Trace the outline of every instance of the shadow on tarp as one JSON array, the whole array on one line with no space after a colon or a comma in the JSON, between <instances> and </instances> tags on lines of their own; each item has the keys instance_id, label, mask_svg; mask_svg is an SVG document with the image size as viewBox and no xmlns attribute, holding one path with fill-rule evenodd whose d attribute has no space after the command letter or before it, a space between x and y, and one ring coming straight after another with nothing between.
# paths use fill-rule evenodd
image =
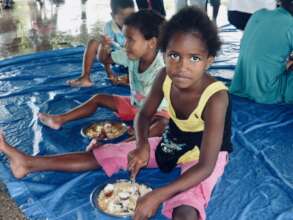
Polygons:
<instances>
[{"instance_id":1,"label":"shadow on tarp","mask_svg":"<svg viewBox=\"0 0 293 220\"><path fill-rule=\"evenodd\" d=\"M101 64L95 61L92 71L93 80L96 84L91 88L71 88L66 85L66 80L79 77L81 70L83 48L72 48L47 52L43 52L11 58L0 62L0 126L5 131L8 142L29 155L44 155L84 150L89 141L80 135L80 129L94 120L117 118L112 112L104 108L99 108L95 114L88 118L69 123L57 132L43 126L37 121L37 112L43 111L55 114L66 111L82 103L98 92L114 94L129 95L129 88L113 86L107 77ZM293 105L263 105L233 96L232 100L233 112L232 124L233 128L233 142L235 150L232 154L224 175L215 189L210 203L207 209L208 219L215 220L223 219L240 220L252 219L281 220L293 219L293 160ZM0 178L8 188L10 195L29 219L39 220L44 219L59 220L86 219L97 219L110 220L114 219L103 214L93 208L90 203L90 194L98 186L104 184L109 180L102 171L96 171L80 173L46 172L31 174L21 180L17 180L12 176L7 159L4 155L0 153ZM223 49L210 70L213 75L228 83L232 77L239 47L239 37L233 28L227 27L220 33L224 41ZM174 180L179 174L179 169L175 170L170 174L165 174L156 169L142 170L137 180L153 187L160 187ZM128 178L128 174L125 170L111 177L111 180ZM159 213L152 219L161 220L166 219Z\"/></svg>"}]
</instances>

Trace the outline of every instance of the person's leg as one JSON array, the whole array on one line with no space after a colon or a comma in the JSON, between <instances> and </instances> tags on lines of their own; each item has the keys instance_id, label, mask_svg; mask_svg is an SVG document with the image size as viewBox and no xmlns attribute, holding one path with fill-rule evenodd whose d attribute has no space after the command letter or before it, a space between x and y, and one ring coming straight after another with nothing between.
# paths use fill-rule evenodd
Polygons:
<instances>
[{"instance_id":1,"label":"person's leg","mask_svg":"<svg viewBox=\"0 0 293 220\"><path fill-rule=\"evenodd\" d=\"M151 6L153 10L158 12L159 13L163 16L166 16L166 13L164 5L164 1L162 0L151 0L150 3L151 1Z\"/></svg>"},{"instance_id":2,"label":"person's leg","mask_svg":"<svg viewBox=\"0 0 293 220\"><path fill-rule=\"evenodd\" d=\"M149 6L147 0L136 0L136 3L139 9L148 9Z\"/></svg>"},{"instance_id":3,"label":"person's leg","mask_svg":"<svg viewBox=\"0 0 293 220\"><path fill-rule=\"evenodd\" d=\"M92 86L92 82L90 78L90 73L93 62L95 60L97 52L99 46L99 42L97 40L93 40L93 39L89 41L86 49L85 50L83 58L83 68L81 76L78 78L73 80L69 80L68 82L71 86L75 86L88 87Z\"/></svg>"},{"instance_id":4,"label":"person's leg","mask_svg":"<svg viewBox=\"0 0 293 220\"><path fill-rule=\"evenodd\" d=\"M194 5L200 8L205 11L206 11L206 1L208 0L190 0L190 5Z\"/></svg>"},{"instance_id":5,"label":"person's leg","mask_svg":"<svg viewBox=\"0 0 293 220\"><path fill-rule=\"evenodd\" d=\"M37 156L35 157L27 155L23 153L14 147L10 146L5 140L4 135L0 132L0 152L2 152L7 156L10 161L10 165L13 175L17 178L22 178L28 174L32 172L45 171L55 171L76 172L80 172L84 171L93 170L99 168L100 166L96 160L92 152L71 153L69 154L50 156L43 157Z\"/></svg>"},{"instance_id":6,"label":"person's leg","mask_svg":"<svg viewBox=\"0 0 293 220\"><path fill-rule=\"evenodd\" d=\"M210 0L210 3L213 9L213 16L212 14L213 18L213 20L215 23L218 15L218 14L221 2L220 4L220 0Z\"/></svg>"},{"instance_id":7,"label":"person's leg","mask_svg":"<svg viewBox=\"0 0 293 220\"><path fill-rule=\"evenodd\" d=\"M70 121L86 117L91 115L95 112L98 107L106 107L114 111L117 111L116 103L114 99L115 99L114 96L105 94L97 94L88 101L74 109L70 111L63 114L55 115L40 113L38 115L39 120L45 125L53 129L58 129L64 124Z\"/></svg>"},{"instance_id":8,"label":"person's leg","mask_svg":"<svg viewBox=\"0 0 293 220\"><path fill-rule=\"evenodd\" d=\"M198 220L198 211L194 208L190 206L186 205L182 205L178 207L177 207L173 210L172 219L173 220Z\"/></svg>"},{"instance_id":9,"label":"person's leg","mask_svg":"<svg viewBox=\"0 0 293 220\"><path fill-rule=\"evenodd\" d=\"M176 12L177 12L183 8L187 6L187 0L175 0L175 6Z\"/></svg>"},{"instance_id":10,"label":"person's leg","mask_svg":"<svg viewBox=\"0 0 293 220\"><path fill-rule=\"evenodd\" d=\"M228 159L228 153L220 151L216 164L213 171L211 175L200 183L184 191L177 194L171 198L164 202L162 212L166 217L171 218L176 214L179 215L181 210L182 210L182 206L188 206L189 213L195 218L195 211L199 219L206 219L206 214L205 209L210 200L213 189L221 176L222 176ZM181 167L181 174L185 173L188 170L196 165L199 161L192 161L194 162L183 163L177 165ZM173 211L179 207L181 208L177 210L177 214ZM191 206L193 209L192 211Z\"/></svg>"},{"instance_id":11,"label":"person's leg","mask_svg":"<svg viewBox=\"0 0 293 220\"><path fill-rule=\"evenodd\" d=\"M131 141L129 142L122 142L115 144L107 144L94 149L92 151L95 156L95 157L98 162L97 162L103 169L107 176L111 176L115 173L116 173L120 170L127 170L128 168L128 153L136 148L136 143L135 141ZM160 143L161 139L160 137L151 137L153 138L148 138L148 139L150 146L150 155L149 160L147 166L147 168L154 168L158 167L155 157L155 150L158 144Z\"/></svg>"},{"instance_id":12,"label":"person's leg","mask_svg":"<svg viewBox=\"0 0 293 220\"><path fill-rule=\"evenodd\" d=\"M4 8L7 9L12 7L12 3L11 0L4 0Z\"/></svg>"}]
</instances>

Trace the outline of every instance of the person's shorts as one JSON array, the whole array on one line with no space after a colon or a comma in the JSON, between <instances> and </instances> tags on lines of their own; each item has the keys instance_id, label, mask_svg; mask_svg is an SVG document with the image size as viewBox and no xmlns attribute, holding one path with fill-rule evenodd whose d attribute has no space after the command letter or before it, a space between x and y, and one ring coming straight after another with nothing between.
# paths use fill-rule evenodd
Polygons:
<instances>
[{"instance_id":1,"label":"person's shorts","mask_svg":"<svg viewBox=\"0 0 293 220\"><path fill-rule=\"evenodd\" d=\"M130 98L131 97L125 96L114 96L114 101L116 106L117 112L118 117L123 120L125 121L129 121L134 119L136 114L138 111L138 109L131 105ZM167 118L169 118L168 112L166 111L160 111L156 113L155 116L161 116Z\"/></svg>"},{"instance_id":2,"label":"person's shorts","mask_svg":"<svg viewBox=\"0 0 293 220\"><path fill-rule=\"evenodd\" d=\"M182 205L187 205L195 208L199 213L199 219L202 220L206 219L206 215L205 210L206 209L211 196L212 191L218 180L223 175L224 169L227 163L228 153L223 151L219 154L217 162L213 171L211 175L206 179L196 186L193 187L186 191L180 193L175 196L164 202L163 207L162 213L168 218L172 218L173 209ZM107 144L101 147L94 149L93 153L97 161L102 168L109 177L120 170L126 170L128 161L127 162L127 157L128 153L136 148L136 141L130 142L124 142L116 144ZM149 162L147 166L149 168L157 168L158 166L156 162L155 155L155 149L162 139L159 137L153 137L149 138L150 148L150 157ZM195 165L198 161L197 160L184 164L177 164L181 169L181 174L188 170L191 167Z\"/></svg>"}]
</instances>

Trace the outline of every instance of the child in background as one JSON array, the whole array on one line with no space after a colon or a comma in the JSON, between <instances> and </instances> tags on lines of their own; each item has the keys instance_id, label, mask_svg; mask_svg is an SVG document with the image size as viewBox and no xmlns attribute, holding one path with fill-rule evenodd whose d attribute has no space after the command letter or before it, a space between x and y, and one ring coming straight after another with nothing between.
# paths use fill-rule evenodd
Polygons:
<instances>
[{"instance_id":1,"label":"child in background","mask_svg":"<svg viewBox=\"0 0 293 220\"><path fill-rule=\"evenodd\" d=\"M174 219L199 219L204 220L206 217L205 210L216 182L223 173L227 160L228 153L232 150L230 139L230 113L229 96L226 88L223 83L217 81L206 73L220 47L220 42L215 25L202 10L195 8L186 8L174 15L164 28L161 39L161 48L164 53L166 68L161 70L137 118L136 125L136 142L131 142L116 144L106 144L90 152L44 157L33 157L24 154L5 142L4 136L0 134L0 150L10 158L12 171L15 176L20 178L31 172L47 170L72 171L76 172L101 168L110 176L121 169L129 169L135 179L140 168L147 166L151 168L158 167L163 171L167 172L178 166L182 168L182 175L172 183L160 188L155 189L138 200L133 220L144 220L153 216L162 202L164 203L163 213L166 217ZM168 100L168 108L171 118L169 124L165 129L162 138L158 137L149 138L149 131L150 121L164 97Z\"/></svg>"},{"instance_id":2,"label":"child in background","mask_svg":"<svg viewBox=\"0 0 293 220\"><path fill-rule=\"evenodd\" d=\"M283 103L293 103L293 79L292 70L290 70L290 55L293 49L293 0L280 0L281 6L273 10L262 9L256 12L250 19L245 29L240 46L240 52L233 79L231 84L230 91L236 95L248 98L256 102L266 104Z\"/></svg>"},{"instance_id":3,"label":"child in background","mask_svg":"<svg viewBox=\"0 0 293 220\"><path fill-rule=\"evenodd\" d=\"M122 28L125 18L134 12L134 4L133 0L111 0L110 4L112 12L111 11L112 20L106 23L104 30L104 34L110 38L112 42L112 49L115 50L123 48L125 43L125 38L122 32ZM76 79L67 81L72 86L88 87L92 86L92 82L90 78L90 73L93 62L96 57L98 48L100 43L100 39L98 40L94 39L90 40L84 53L83 62L83 69L80 77ZM112 74L111 65L106 65L105 69L108 75L111 80L117 81L116 77Z\"/></svg>"},{"instance_id":4,"label":"child in background","mask_svg":"<svg viewBox=\"0 0 293 220\"><path fill-rule=\"evenodd\" d=\"M130 88L131 92L130 97L104 94L97 94L88 101L80 106L66 113L58 115L51 115L39 113L39 120L52 129L58 129L67 122L91 115L95 112L98 107L106 107L118 113L119 118L126 121L133 120L138 109L142 107L145 98L149 92L155 78L158 72L164 65L162 54L158 52L158 39L160 28L164 21L164 18L154 12L145 10L142 10L133 14L126 18L123 29L126 38L125 49L117 50L109 54L107 48L110 46L104 43L100 45L99 54L100 59L105 65L109 65L114 62L128 67L129 72ZM163 102L159 109L157 114L154 116L150 130L152 136L160 136L167 121L168 116L165 110L165 103Z\"/></svg>"}]
</instances>

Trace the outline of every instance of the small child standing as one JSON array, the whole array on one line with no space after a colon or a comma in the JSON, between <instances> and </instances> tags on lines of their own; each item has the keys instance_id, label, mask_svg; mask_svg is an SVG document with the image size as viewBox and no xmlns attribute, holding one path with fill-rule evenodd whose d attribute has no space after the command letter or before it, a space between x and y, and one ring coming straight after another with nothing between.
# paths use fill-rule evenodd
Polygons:
<instances>
[{"instance_id":1,"label":"small child standing","mask_svg":"<svg viewBox=\"0 0 293 220\"><path fill-rule=\"evenodd\" d=\"M206 218L205 210L216 182L223 173L227 161L228 153L232 151L230 139L231 133L230 121L231 111L227 89L224 84L213 79L206 71L220 47L220 42L216 27L204 12L199 9L190 7L181 10L178 14L174 15L166 25L161 36L161 49L164 53L166 67L161 70L143 106L138 115L135 128L137 141L117 144L108 144L95 149L91 152L78 153L45 157L34 157L26 155L6 143L4 136L0 134L0 150L10 158L12 171L15 176L20 178L31 172L49 170L77 172L101 168L110 176L121 169L127 168L131 171L134 178L142 167L147 167L151 168L158 167L163 171L168 172L177 166L181 167L182 175L171 183L163 187L155 189L139 199L133 216L134 220L148 219L154 215L162 202L163 204L163 214L167 217L175 220L182 219L202 220ZM149 138L149 131L150 121L164 97L168 100L168 109L171 119L163 134L162 138L158 137Z\"/></svg>"},{"instance_id":2,"label":"small child standing","mask_svg":"<svg viewBox=\"0 0 293 220\"><path fill-rule=\"evenodd\" d=\"M134 12L134 4L133 0L111 0L110 3L112 20L106 23L104 30L104 34L110 38L112 42L112 49L115 50L123 48L125 43L125 39L124 35L122 31L122 27L124 23L125 18ZM98 48L100 44L100 39L98 40L93 39L89 41L84 53L83 60L83 69L80 77L76 79L70 80L67 82L72 86L88 87L92 86L92 82L90 78L90 73L93 62L96 57ZM111 68L108 64L105 69L110 79L114 79Z\"/></svg>"},{"instance_id":3,"label":"small child standing","mask_svg":"<svg viewBox=\"0 0 293 220\"><path fill-rule=\"evenodd\" d=\"M40 121L49 127L54 129L58 129L67 122L92 115L98 107L105 107L114 111L118 114L119 118L126 121L133 120L137 112L142 106L145 98L149 92L155 78L159 71L164 65L162 54L158 52L158 39L160 27L164 23L164 18L154 12L146 10L140 10L139 12L135 13L126 18L124 25L124 32L126 39L125 49L117 50L109 54L107 49L109 45L103 43L100 45L99 54L100 59L105 65L109 65L114 62L128 67L131 93L130 97L104 94L97 94L88 101L80 106L66 113L58 115L51 115L40 113L38 114ZM150 129L152 136L160 136L167 120L168 116L165 110L165 103L163 102L153 119L153 123Z\"/></svg>"}]
</instances>

